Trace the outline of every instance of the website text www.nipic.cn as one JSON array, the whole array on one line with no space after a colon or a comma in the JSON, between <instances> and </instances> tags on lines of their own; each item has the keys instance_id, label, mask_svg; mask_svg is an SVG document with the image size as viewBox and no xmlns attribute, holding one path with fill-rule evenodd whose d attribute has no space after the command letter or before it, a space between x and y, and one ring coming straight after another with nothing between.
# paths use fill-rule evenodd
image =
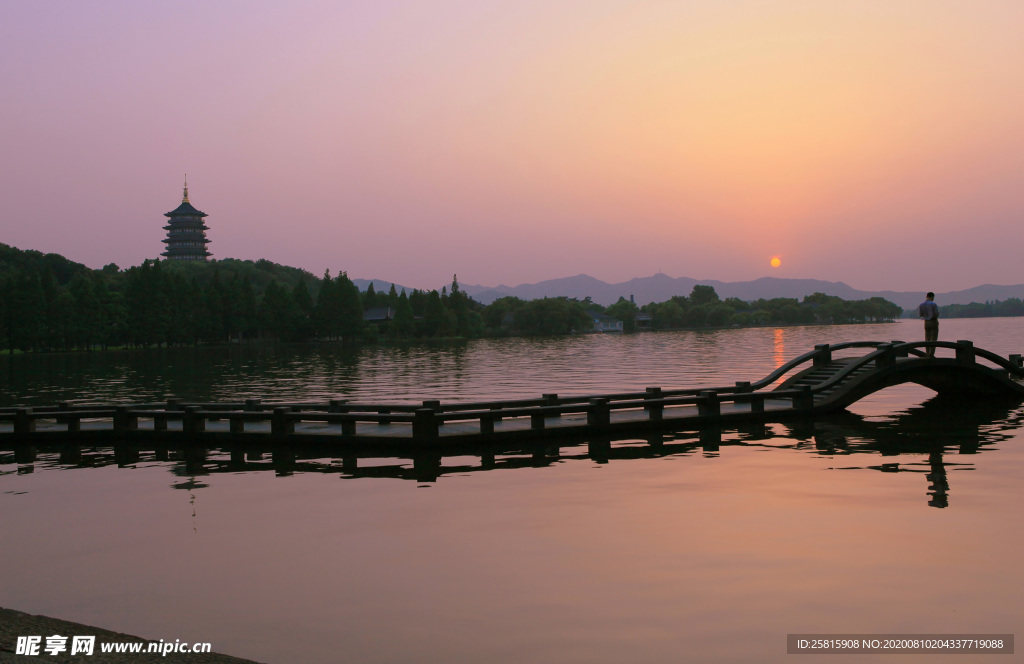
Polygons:
<instances>
[{"instance_id":1,"label":"website text www.nipic.cn","mask_svg":"<svg viewBox=\"0 0 1024 664\"><path fill-rule=\"evenodd\" d=\"M212 651L211 644L202 642L191 644L179 641L119 642L101 642L97 644L95 636L64 636L55 634L50 636L17 636L15 654L29 656L67 654L91 656L97 651L104 653L140 654L144 653L166 655L173 653L185 654L198 653L208 653Z\"/></svg>"}]
</instances>

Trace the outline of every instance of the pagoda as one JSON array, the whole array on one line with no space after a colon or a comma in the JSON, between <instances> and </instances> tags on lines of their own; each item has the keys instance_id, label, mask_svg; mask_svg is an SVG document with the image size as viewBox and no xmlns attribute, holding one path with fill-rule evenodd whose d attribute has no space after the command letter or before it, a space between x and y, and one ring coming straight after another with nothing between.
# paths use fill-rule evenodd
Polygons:
<instances>
[{"instance_id":1,"label":"pagoda","mask_svg":"<svg viewBox=\"0 0 1024 664\"><path fill-rule=\"evenodd\" d=\"M211 254L205 246L211 242L206 238L205 231L210 229L204 224L204 218L208 215L192 206L189 200L187 181L186 177L184 188L182 203L174 210L165 214L169 219L168 225L163 227L167 232L167 238L162 241L168 246L161 255L168 259L183 260L205 261Z\"/></svg>"}]
</instances>

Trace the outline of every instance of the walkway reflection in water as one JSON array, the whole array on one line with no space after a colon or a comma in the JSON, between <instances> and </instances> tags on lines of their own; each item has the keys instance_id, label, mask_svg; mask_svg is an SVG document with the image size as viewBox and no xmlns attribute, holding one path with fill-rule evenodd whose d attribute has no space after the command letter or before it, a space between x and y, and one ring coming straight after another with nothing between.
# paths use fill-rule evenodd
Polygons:
<instances>
[{"instance_id":1,"label":"walkway reflection in water","mask_svg":"<svg viewBox=\"0 0 1024 664\"><path fill-rule=\"evenodd\" d=\"M282 477L302 473L334 473L345 479L390 478L426 483L479 473L585 460L601 464L631 460L696 455L714 458L730 447L758 448L777 452L798 451L835 458L834 470L873 470L885 473L921 473L927 481L927 505L940 508L949 506L949 473L976 467L966 456L993 449L1021 426L1022 411L999 404L966 405L937 397L893 417L871 418L849 413L824 418L654 434L641 438L596 438L528 443L426 447L412 455L378 445L361 447L323 443L280 445L269 443L237 445L216 448L148 449L128 444L80 449L79 445L41 446L37 449L0 454L0 464L18 464L17 469L1 473L33 473L37 468L66 470L110 466L133 468L140 464L166 464L169 471L188 480L174 482L172 489L187 489L193 503L195 492L208 486L195 478L214 474L273 472Z\"/></svg>"}]
</instances>

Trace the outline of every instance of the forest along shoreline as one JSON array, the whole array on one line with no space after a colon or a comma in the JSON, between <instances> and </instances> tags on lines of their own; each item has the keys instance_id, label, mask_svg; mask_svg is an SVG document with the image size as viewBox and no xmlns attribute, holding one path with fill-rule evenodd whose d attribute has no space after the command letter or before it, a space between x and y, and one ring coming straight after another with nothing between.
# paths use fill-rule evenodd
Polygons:
<instances>
[{"instance_id":1,"label":"forest along shoreline","mask_svg":"<svg viewBox=\"0 0 1024 664\"><path fill-rule=\"evenodd\" d=\"M639 306L624 298L606 307L587 298L552 297L530 300L508 296L484 306L462 291L456 277L439 291L375 290L372 283L362 292L345 272L318 278L303 270L262 260L149 261L123 270L112 263L96 271L55 254L19 250L0 243L0 348L11 354L29 352L84 351L261 342L337 342L357 343L433 341L486 337L537 336L613 332L889 322L902 316L901 307L880 297L854 301L817 293L802 298L760 299L750 302L735 298L721 299L711 285L695 285L689 294Z\"/></svg>"}]
</instances>

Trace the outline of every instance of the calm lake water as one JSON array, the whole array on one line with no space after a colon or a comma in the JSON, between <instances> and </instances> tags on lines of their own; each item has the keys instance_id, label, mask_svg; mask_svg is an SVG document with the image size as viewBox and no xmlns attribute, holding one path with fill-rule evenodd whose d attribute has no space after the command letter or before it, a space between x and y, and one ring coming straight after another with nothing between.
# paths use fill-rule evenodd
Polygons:
<instances>
[{"instance_id":1,"label":"calm lake water","mask_svg":"<svg viewBox=\"0 0 1024 664\"><path fill-rule=\"evenodd\" d=\"M274 664L340 662L784 662L787 633L1012 633L1022 624L1024 467L1023 409L989 404L937 403L928 389L899 385L860 401L848 415L806 423L724 430L721 447L705 449L694 432L617 443L609 460L590 458L585 445L552 446L546 457L499 458L486 470L477 457L446 458L436 482L408 480L409 460L379 460L379 473L347 473L331 458L299 463L292 473L277 473L269 460L235 473L214 453L202 469L146 456L119 468L109 448L97 448L72 467L42 453L33 465L16 465L12 454L0 452L0 605L157 639L211 642L215 650ZM199 349L0 359L0 404L42 405L65 399L147 401L174 395L187 400L314 400L343 397L364 401L470 400L729 384L758 378L817 343L922 338L919 321L878 325L732 330L533 340L483 340L455 346L349 350L325 347ZM966 339L1001 354L1024 352L1024 319L943 320L941 339ZM871 662L934 661L934 656L872 656ZM835 656L803 656L800 661L833 661Z\"/></svg>"}]
</instances>

